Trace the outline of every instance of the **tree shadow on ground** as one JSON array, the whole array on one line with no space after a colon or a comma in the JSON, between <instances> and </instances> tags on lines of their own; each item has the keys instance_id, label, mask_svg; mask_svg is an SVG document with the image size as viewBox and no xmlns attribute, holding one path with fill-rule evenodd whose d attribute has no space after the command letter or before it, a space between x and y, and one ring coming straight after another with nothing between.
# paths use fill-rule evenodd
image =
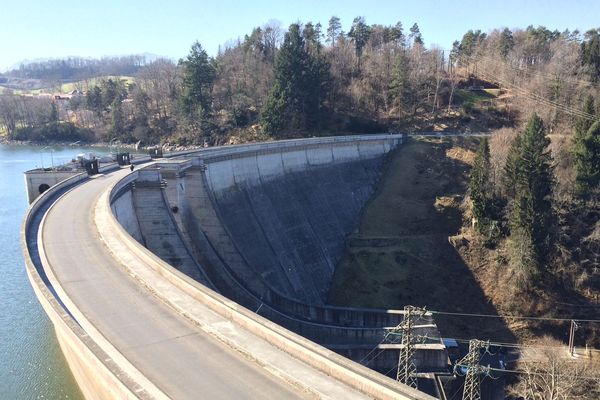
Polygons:
<instances>
[{"instance_id":1,"label":"tree shadow on ground","mask_svg":"<svg viewBox=\"0 0 600 400\"><path fill-rule=\"evenodd\" d=\"M467 189L469 162L477 146L477 138L454 138L413 140L404 145L391 156L377 192L364 210L359 230L348 238L348 246L346 254L338 266L330 293L330 302L337 305L402 309L405 305L425 306L428 310L497 315L497 310L486 296L479 283L452 243L450 239L460 231L463 221L461 203ZM501 318L479 318L443 315L437 314L435 320L443 337L491 339L492 341L515 342L515 337Z\"/></svg>"}]
</instances>

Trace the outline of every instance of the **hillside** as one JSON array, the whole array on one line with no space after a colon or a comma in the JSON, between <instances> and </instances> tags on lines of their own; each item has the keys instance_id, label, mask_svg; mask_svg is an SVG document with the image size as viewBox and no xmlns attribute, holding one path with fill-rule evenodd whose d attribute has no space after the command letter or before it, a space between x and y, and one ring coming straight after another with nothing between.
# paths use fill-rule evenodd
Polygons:
<instances>
[{"instance_id":1,"label":"hillside","mask_svg":"<svg viewBox=\"0 0 600 400\"><path fill-rule=\"evenodd\" d=\"M556 244L573 252L561 257L556 257L548 267L555 275L534 291L519 292L512 287L512 272L506 265L506 243L502 240L496 247L488 248L471 227L470 203L467 188L471 166L480 139L475 137L411 139L390 157L377 191L363 212L359 229L348 237L346 254L337 267L329 299L335 305L362 307L401 308L406 305L423 306L430 310L457 313L495 315L516 315L586 319L599 318L597 306L598 302L594 274L587 266L594 262L595 249L600 249L598 231L598 210L593 208L572 210L557 208L562 215L560 228L571 242ZM566 344L569 321L528 321L519 319L436 315L436 321L444 337L489 339L495 342L532 341L549 334ZM598 346L596 325L582 323L577 338L577 344ZM576 274L572 271L578 260L585 260ZM564 279L574 283L565 287ZM504 130L493 135L507 135Z\"/></svg>"},{"instance_id":2,"label":"hillside","mask_svg":"<svg viewBox=\"0 0 600 400\"><path fill-rule=\"evenodd\" d=\"M336 305L361 307L402 308L406 305L424 306L432 310L473 313L496 314L496 309L490 302L473 273L453 244L452 237L460 232L464 221L461 206L465 195L469 172L478 138L453 138L439 139L412 139L391 156L376 194L364 211L358 232L348 237L348 248L345 256L337 268L329 299ZM459 319L436 316L436 321L443 336L463 338L490 336L499 341L513 341L515 336L497 320L485 325L465 323Z\"/></svg>"}]
</instances>

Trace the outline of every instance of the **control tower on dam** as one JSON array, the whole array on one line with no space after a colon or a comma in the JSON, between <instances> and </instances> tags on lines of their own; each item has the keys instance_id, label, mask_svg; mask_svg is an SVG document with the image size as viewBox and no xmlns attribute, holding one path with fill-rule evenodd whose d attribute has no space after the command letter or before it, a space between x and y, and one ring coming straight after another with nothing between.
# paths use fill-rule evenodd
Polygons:
<instances>
[{"instance_id":1,"label":"control tower on dam","mask_svg":"<svg viewBox=\"0 0 600 400\"><path fill-rule=\"evenodd\" d=\"M328 294L336 266L344 253L346 236L356 229L363 208L373 194L389 153L402 144L403 135L371 135L276 142L252 145L226 147L160 161L139 171L135 178L113 190L110 209L128 233L142 245L188 277L224 295L254 312L314 342L383 373L395 370L401 345L387 339L389 334L404 318L404 311L334 307L327 304ZM448 357L432 317L426 314L414 328L414 334L432 338L416 344L415 364L420 372L433 374L447 371Z\"/></svg>"}]
</instances>

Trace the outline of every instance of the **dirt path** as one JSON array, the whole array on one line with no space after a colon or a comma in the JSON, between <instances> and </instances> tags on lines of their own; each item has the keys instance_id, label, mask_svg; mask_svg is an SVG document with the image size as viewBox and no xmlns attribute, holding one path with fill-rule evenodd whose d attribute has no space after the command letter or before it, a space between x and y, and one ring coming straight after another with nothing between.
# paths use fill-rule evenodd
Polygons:
<instances>
[{"instance_id":1,"label":"dirt path","mask_svg":"<svg viewBox=\"0 0 600 400\"><path fill-rule=\"evenodd\" d=\"M470 166L478 143L476 138L455 137L442 139L432 138L410 141L392 155L377 192L364 211L358 232L349 237L347 252L337 268L330 294L330 302L339 305L366 307L401 308L405 305L425 306L431 310L494 314L496 310L486 297L473 275L448 238L459 232L462 224L462 213L460 206L466 191ZM502 341L515 340L500 320L475 321L471 318L464 320L460 318L436 316L436 320L443 335L464 338L479 337Z\"/></svg>"}]
</instances>

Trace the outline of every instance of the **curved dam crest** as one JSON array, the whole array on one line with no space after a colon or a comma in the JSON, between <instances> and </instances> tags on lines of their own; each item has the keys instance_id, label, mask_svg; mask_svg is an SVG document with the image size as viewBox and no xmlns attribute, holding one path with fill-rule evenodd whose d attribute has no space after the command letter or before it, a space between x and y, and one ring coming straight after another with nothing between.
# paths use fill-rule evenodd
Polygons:
<instances>
[{"instance_id":1,"label":"curved dam crest","mask_svg":"<svg viewBox=\"0 0 600 400\"><path fill-rule=\"evenodd\" d=\"M345 238L353 229L380 176L385 155L402 142L402 135L373 135L363 136L307 139L217 148L174 154L132 171L114 166L106 174L90 178L80 173L50 189L32 204L22 234L27 264L36 293L52 319L76 379L89 398L109 398L117 392L136 397L172 396L186 398L203 384L193 371L198 366L214 377L207 390L225 395L244 388L246 379L277 382L274 392L290 390L284 382L292 383L295 392L307 391L329 396L336 393L347 398L431 398L371 370L386 371L397 364L400 343L381 344L389 329L404 319L403 311L333 307L325 303L335 267L343 250ZM442 342L416 344L415 364L424 371L439 371L446 367L447 354ZM42 216L39 241L41 260L30 253L31 219ZM417 334L440 337L430 313L414 327ZM229 348L208 358L199 348L219 345L213 339ZM51 271L55 292L49 292L48 283L36 278L36 271ZM251 361L248 372L227 374ZM269 390L265 385L250 385L247 392ZM378 356L361 365L371 354L374 346L379 347ZM69 226L65 240L55 233ZM164 346L174 349L173 354L162 353ZM85 217L91 211L91 226ZM78 238L86 244L78 249Z\"/></svg>"},{"instance_id":2,"label":"curved dam crest","mask_svg":"<svg viewBox=\"0 0 600 400\"><path fill-rule=\"evenodd\" d=\"M114 195L110 206L118 221L140 243L169 264L195 280L282 326L355 361L364 360L374 346L382 341L387 331L402 321L402 311L334 307L326 304L335 269L344 252L346 237L357 228L363 208L374 192L387 154L401 144L402 136L377 135L346 138L340 143L329 138L254 145L263 148L224 152L226 147L212 154L194 154L178 159L160 161L137 172L137 178ZM421 344L417 356L419 367L430 370L443 370L447 357L443 343ZM370 361L370 368L385 372L397 364L399 346L391 345L381 351L378 358ZM440 337L430 316L418 330L432 337Z\"/></svg>"}]
</instances>

